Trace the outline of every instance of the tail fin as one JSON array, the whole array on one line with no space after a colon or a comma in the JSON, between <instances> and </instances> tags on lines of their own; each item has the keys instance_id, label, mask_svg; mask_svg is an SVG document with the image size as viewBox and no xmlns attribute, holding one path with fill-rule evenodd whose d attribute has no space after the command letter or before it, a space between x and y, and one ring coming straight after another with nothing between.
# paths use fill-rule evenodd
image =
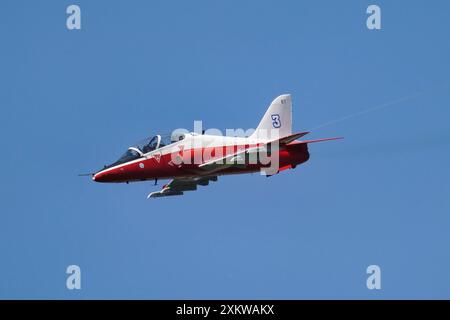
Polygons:
<instances>
[{"instance_id":1,"label":"tail fin","mask_svg":"<svg viewBox=\"0 0 450 320\"><path fill-rule=\"evenodd\" d=\"M268 138L276 136L280 138L288 136L292 134L292 102L290 94L279 95L276 99L275 98L267 110L255 131L249 138L257 138L261 139L264 138Z\"/></svg>"}]
</instances>

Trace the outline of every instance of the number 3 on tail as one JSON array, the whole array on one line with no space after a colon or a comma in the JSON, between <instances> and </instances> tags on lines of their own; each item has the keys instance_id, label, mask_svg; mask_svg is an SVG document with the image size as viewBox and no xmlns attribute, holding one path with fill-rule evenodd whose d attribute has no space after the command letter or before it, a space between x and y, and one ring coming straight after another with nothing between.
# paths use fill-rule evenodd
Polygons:
<instances>
[{"instance_id":1,"label":"number 3 on tail","mask_svg":"<svg viewBox=\"0 0 450 320\"><path fill-rule=\"evenodd\" d=\"M281 127L281 123L279 114L273 114L272 116L271 114L272 124L274 128L279 128Z\"/></svg>"}]
</instances>

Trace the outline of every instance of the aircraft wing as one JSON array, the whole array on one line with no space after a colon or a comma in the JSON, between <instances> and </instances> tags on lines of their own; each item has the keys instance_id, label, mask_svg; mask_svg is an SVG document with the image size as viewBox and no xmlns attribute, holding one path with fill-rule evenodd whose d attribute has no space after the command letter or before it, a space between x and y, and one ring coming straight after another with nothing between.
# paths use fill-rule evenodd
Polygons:
<instances>
[{"instance_id":1,"label":"aircraft wing","mask_svg":"<svg viewBox=\"0 0 450 320\"><path fill-rule=\"evenodd\" d=\"M209 172L219 171L228 168L232 166L237 167L241 166L245 168L245 157L254 155L255 157L259 152L267 150L267 146L277 141L279 142L279 145L284 145L289 143L309 133L310 132L300 132L275 140L270 141L261 146L249 148L244 150L241 150L233 154L228 155L220 158L209 161L199 165L199 168Z\"/></svg>"},{"instance_id":2,"label":"aircraft wing","mask_svg":"<svg viewBox=\"0 0 450 320\"><path fill-rule=\"evenodd\" d=\"M184 191L191 191L196 190L198 185L204 186L208 185L210 181L217 181L217 176L206 176L202 177L189 179L175 179L171 180L168 184L164 185L160 191L153 192L149 194L147 198L163 197L168 196L183 195Z\"/></svg>"},{"instance_id":3,"label":"aircraft wing","mask_svg":"<svg viewBox=\"0 0 450 320\"><path fill-rule=\"evenodd\" d=\"M254 147L239 151L233 154L228 155L223 157L206 162L199 165L199 168L209 172L219 171L228 168L232 166L237 167L241 166L245 168L245 155L256 155L264 146L259 147Z\"/></svg>"}]
</instances>

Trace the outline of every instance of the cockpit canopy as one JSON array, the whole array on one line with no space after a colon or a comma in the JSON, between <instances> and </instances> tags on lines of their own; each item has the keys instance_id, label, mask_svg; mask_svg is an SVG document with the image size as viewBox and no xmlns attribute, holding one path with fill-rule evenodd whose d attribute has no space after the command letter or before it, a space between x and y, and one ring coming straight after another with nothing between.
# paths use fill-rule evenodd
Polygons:
<instances>
[{"instance_id":1,"label":"cockpit canopy","mask_svg":"<svg viewBox=\"0 0 450 320\"><path fill-rule=\"evenodd\" d=\"M157 135L142 140L137 143L132 145L128 149L117 161L110 165L104 168L108 168L114 166L131 161L137 159L154 150L158 149L175 142L183 139L185 135L175 134L166 134L164 135Z\"/></svg>"}]
</instances>

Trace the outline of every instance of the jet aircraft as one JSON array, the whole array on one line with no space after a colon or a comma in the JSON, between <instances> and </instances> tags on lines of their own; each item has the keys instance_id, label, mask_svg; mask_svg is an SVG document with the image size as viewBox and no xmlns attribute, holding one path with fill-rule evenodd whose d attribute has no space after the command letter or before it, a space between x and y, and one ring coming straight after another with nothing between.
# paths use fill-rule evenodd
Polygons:
<instances>
[{"instance_id":1,"label":"jet aircraft","mask_svg":"<svg viewBox=\"0 0 450 320\"><path fill-rule=\"evenodd\" d=\"M318 142L342 139L338 137L309 140L298 140L310 132L292 133L292 100L290 94L283 94L274 99L268 108L256 129L253 133L247 136L223 136L192 132L174 133L167 135L155 135L129 147L125 153L115 162L90 175L95 182L112 183L126 183L140 181L154 180L156 185L157 179L171 179L161 190L149 193L148 198L182 195L186 191L196 190L198 186L205 186L222 175L253 173L259 171L266 176L270 176L288 169L293 169L309 159L308 144Z\"/></svg>"}]
</instances>

